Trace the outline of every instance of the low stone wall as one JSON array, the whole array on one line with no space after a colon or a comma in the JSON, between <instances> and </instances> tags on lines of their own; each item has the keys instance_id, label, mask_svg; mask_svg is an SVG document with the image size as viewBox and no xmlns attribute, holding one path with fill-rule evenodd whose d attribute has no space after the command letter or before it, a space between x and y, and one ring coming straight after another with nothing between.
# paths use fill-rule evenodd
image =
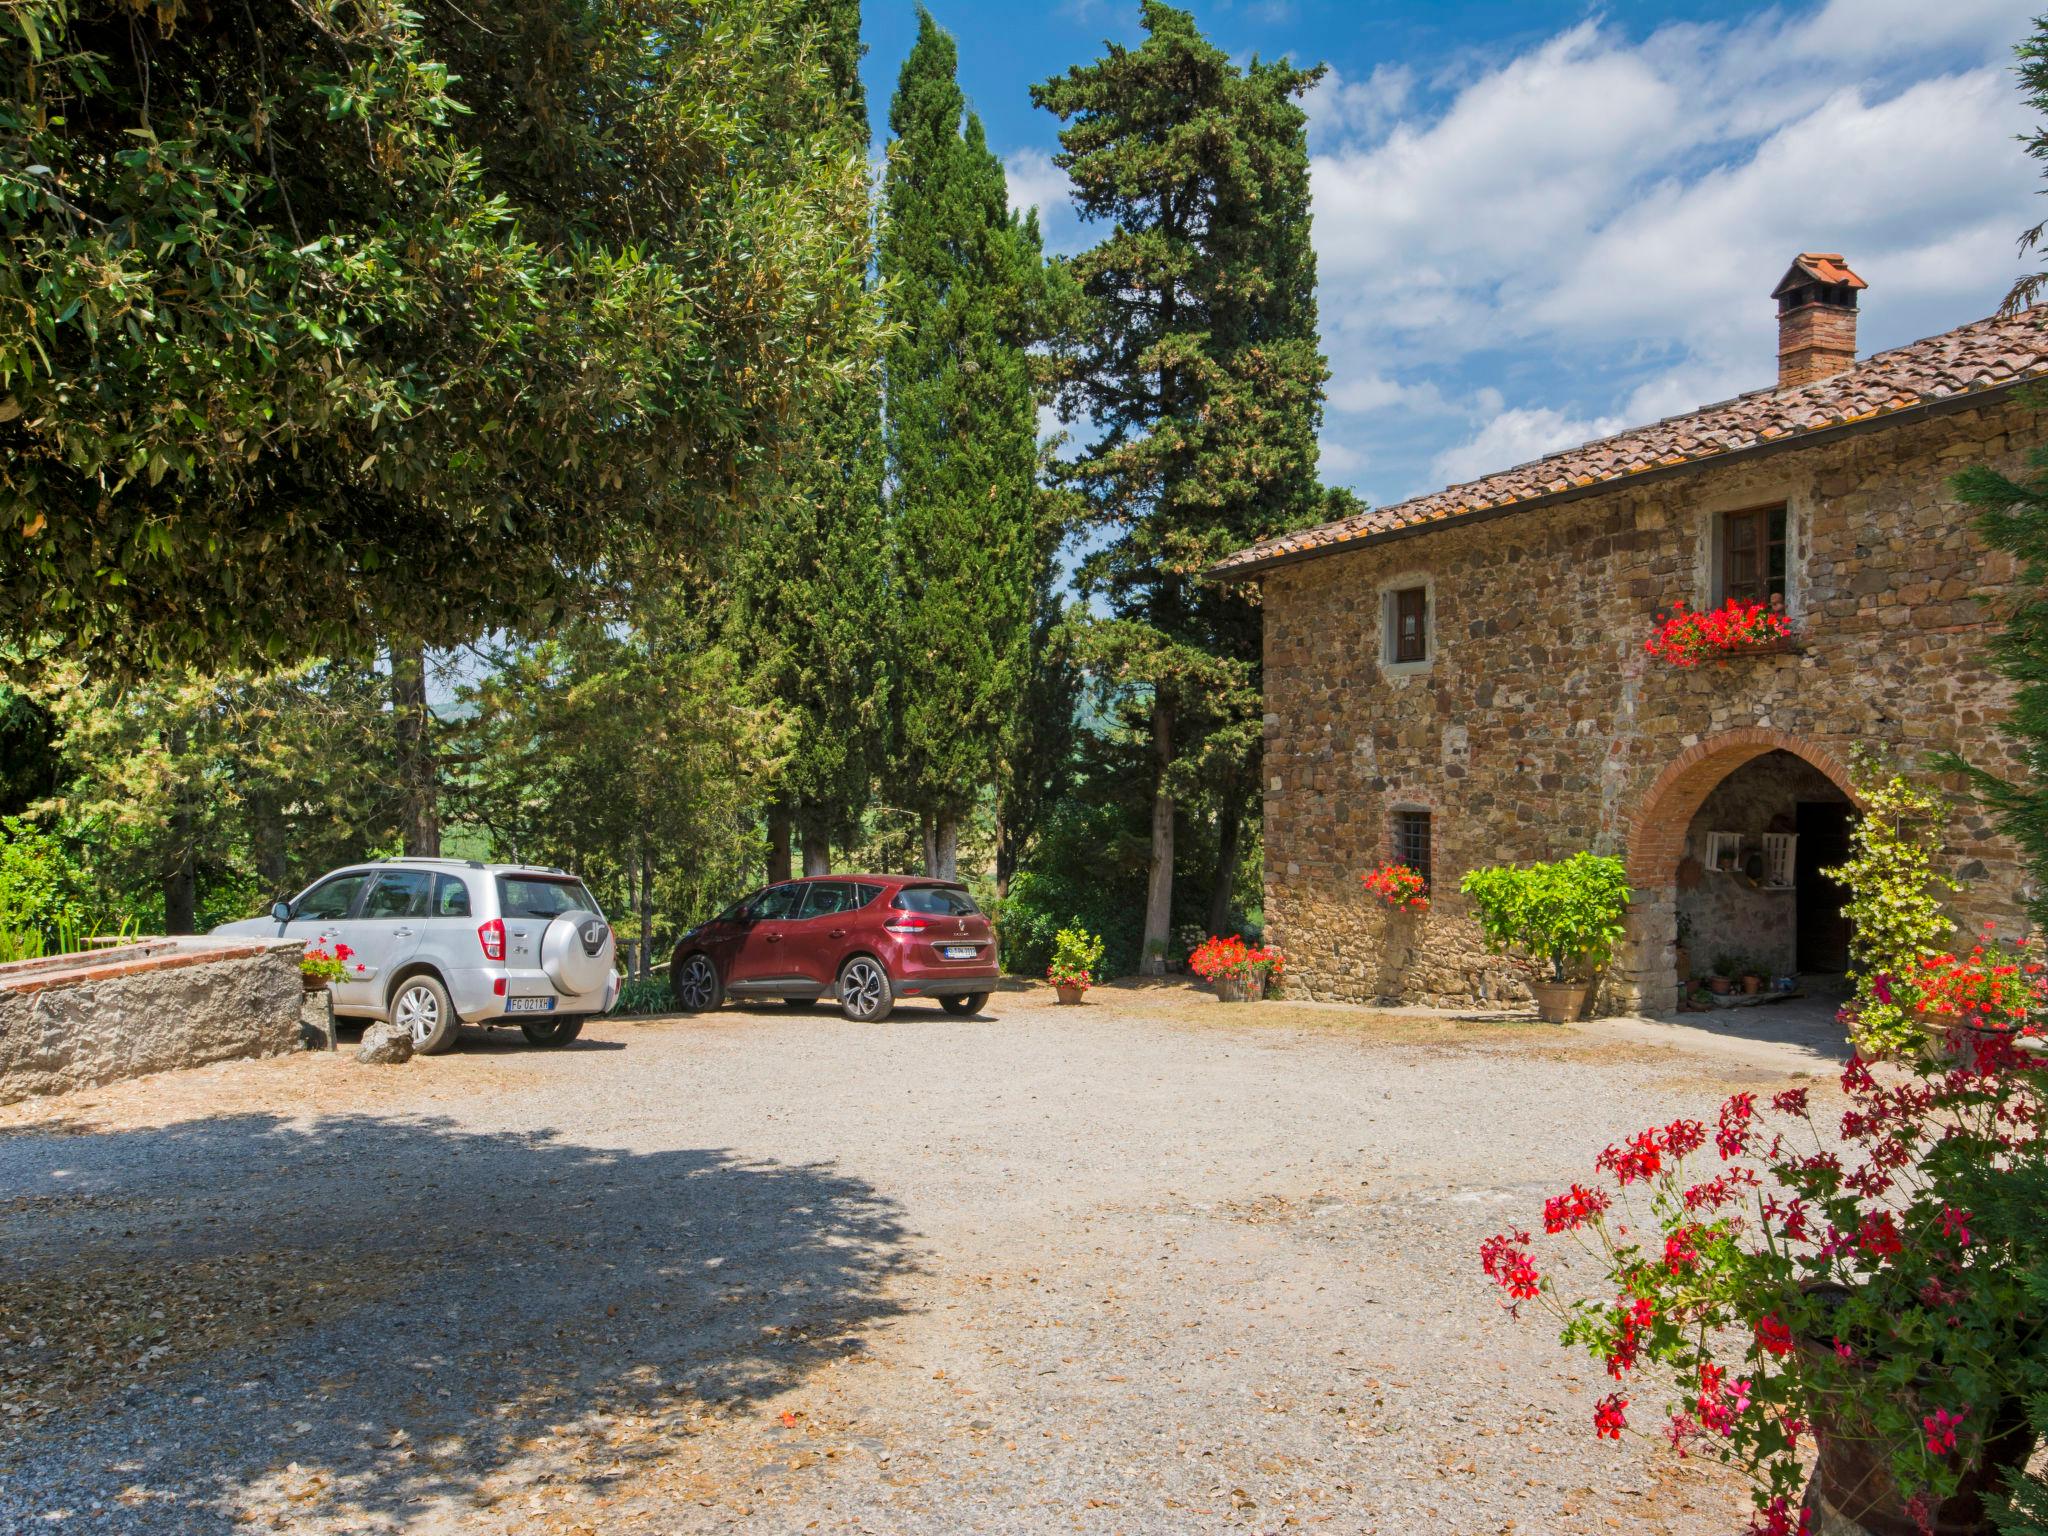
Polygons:
<instances>
[{"instance_id":1,"label":"low stone wall","mask_svg":"<svg viewBox=\"0 0 2048 1536\"><path fill-rule=\"evenodd\" d=\"M196 938L143 940L96 953L0 965L0 1103L222 1060L280 1054L299 1048L302 989L299 968L302 943Z\"/></svg>"}]
</instances>

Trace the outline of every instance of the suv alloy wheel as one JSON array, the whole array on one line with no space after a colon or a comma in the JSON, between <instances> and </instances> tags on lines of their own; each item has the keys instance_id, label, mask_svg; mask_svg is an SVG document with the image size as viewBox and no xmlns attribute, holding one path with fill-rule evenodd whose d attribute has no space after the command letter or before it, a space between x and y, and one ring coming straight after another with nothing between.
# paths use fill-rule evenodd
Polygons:
<instances>
[{"instance_id":1,"label":"suv alloy wheel","mask_svg":"<svg viewBox=\"0 0 2048 1536\"><path fill-rule=\"evenodd\" d=\"M451 1048L458 1038L460 1022L444 987L432 975L420 974L404 980L391 999L390 1021L409 1032L416 1055L438 1055Z\"/></svg>"},{"instance_id":2,"label":"suv alloy wheel","mask_svg":"<svg viewBox=\"0 0 2048 1536\"><path fill-rule=\"evenodd\" d=\"M843 1015L853 1022L881 1022L889 1016L894 1004L893 988L886 971L879 961L864 955L856 955L841 968L838 980L838 994Z\"/></svg>"},{"instance_id":3,"label":"suv alloy wheel","mask_svg":"<svg viewBox=\"0 0 2048 1536\"><path fill-rule=\"evenodd\" d=\"M680 970L672 973L671 990L678 1007L685 1013L715 1012L723 1001L723 989L716 967L708 956L698 953L687 957Z\"/></svg>"}]
</instances>

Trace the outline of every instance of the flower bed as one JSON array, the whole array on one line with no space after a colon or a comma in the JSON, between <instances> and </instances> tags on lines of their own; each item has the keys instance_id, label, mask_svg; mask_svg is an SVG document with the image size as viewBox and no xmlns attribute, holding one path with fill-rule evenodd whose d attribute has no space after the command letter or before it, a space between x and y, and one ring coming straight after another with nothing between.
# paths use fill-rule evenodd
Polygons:
<instances>
[{"instance_id":1,"label":"flower bed","mask_svg":"<svg viewBox=\"0 0 2048 1536\"><path fill-rule=\"evenodd\" d=\"M1195 974L1216 987L1219 996L1227 1000L1254 1000L1279 980L1285 965L1284 955L1278 948L1249 946L1240 936L1234 935L1227 939L1212 936L1190 954L1189 965Z\"/></svg>"},{"instance_id":2,"label":"flower bed","mask_svg":"<svg viewBox=\"0 0 2048 1536\"><path fill-rule=\"evenodd\" d=\"M1784 648L1791 636L1791 626L1775 596L1769 605L1730 598L1721 608L1708 611L1689 609L1683 601L1674 602L1668 615L1659 614L1657 628L1645 646L1650 655L1679 668L1693 668L1705 661Z\"/></svg>"},{"instance_id":3,"label":"flower bed","mask_svg":"<svg viewBox=\"0 0 2048 1536\"><path fill-rule=\"evenodd\" d=\"M1389 863L1378 867L1362 877L1362 883L1367 890L1396 910L1418 913L1428 911L1430 904L1427 894L1427 882L1419 872L1404 864Z\"/></svg>"}]
</instances>

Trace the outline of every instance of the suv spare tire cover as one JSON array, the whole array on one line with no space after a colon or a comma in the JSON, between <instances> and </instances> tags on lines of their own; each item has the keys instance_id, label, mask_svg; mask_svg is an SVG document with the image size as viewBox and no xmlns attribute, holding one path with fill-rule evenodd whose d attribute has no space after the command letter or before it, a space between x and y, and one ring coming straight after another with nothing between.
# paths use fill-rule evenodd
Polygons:
<instances>
[{"instance_id":1,"label":"suv spare tire cover","mask_svg":"<svg viewBox=\"0 0 2048 1536\"><path fill-rule=\"evenodd\" d=\"M599 914L588 911L573 911L557 914L543 933L540 946L541 967L559 994L583 995L602 991L613 969L614 943L609 923Z\"/></svg>"}]
</instances>

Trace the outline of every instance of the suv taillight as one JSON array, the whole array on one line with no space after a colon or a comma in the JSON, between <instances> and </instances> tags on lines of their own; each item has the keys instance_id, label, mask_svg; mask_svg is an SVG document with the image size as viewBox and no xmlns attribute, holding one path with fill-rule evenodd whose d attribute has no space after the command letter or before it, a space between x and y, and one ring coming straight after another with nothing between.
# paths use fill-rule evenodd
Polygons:
<instances>
[{"instance_id":1,"label":"suv taillight","mask_svg":"<svg viewBox=\"0 0 2048 1536\"><path fill-rule=\"evenodd\" d=\"M503 961L505 954L505 928L501 919L491 919L478 927L478 937L485 956L492 961Z\"/></svg>"},{"instance_id":2,"label":"suv taillight","mask_svg":"<svg viewBox=\"0 0 2048 1536\"><path fill-rule=\"evenodd\" d=\"M884 925L887 931L900 934L912 934L921 932L931 925L925 917L903 914L894 917Z\"/></svg>"}]
</instances>

